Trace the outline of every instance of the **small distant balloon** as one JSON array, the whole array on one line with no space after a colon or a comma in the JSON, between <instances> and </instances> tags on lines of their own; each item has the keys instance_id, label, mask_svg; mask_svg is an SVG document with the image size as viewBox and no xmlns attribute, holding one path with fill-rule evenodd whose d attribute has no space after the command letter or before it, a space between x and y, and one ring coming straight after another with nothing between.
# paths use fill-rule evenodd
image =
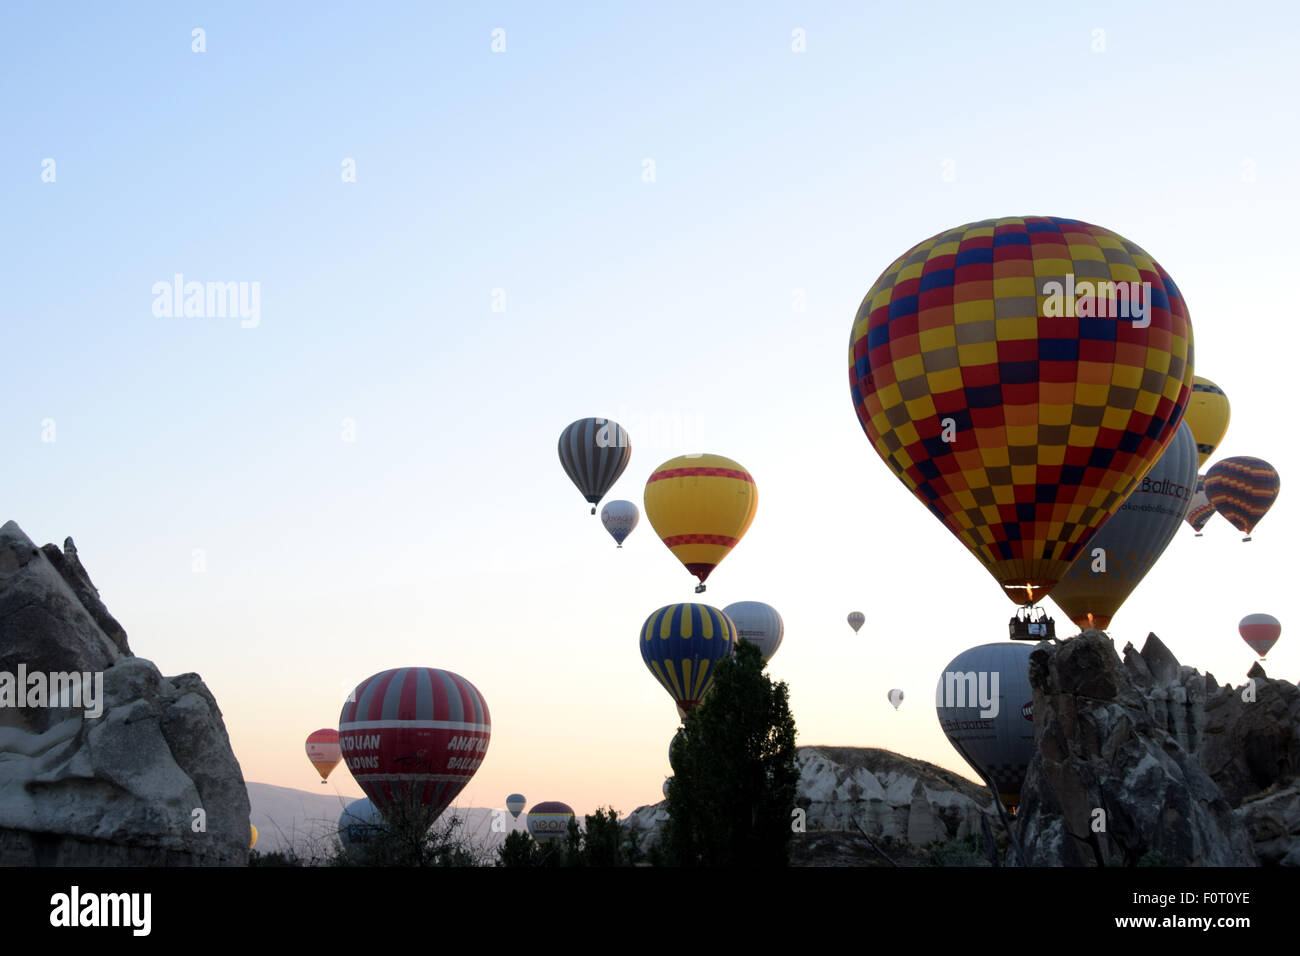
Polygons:
<instances>
[{"instance_id":1,"label":"small distant balloon","mask_svg":"<svg viewBox=\"0 0 1300 956\"><path fill-rule=\"evenodd\" d=\"M1279 620L1268 614L1256 613L1245 616L1239 624L1239 632L1245 641L1263 660L1268 651L1274 646L1280 637L1281 627Z\"/></svg>"},{"instance_id":2,"label":"small distant balloon","mask_svg":"<svg viewBox=\"0 0 1300 956\"><path fill-rule=\"evenodd\" d=\"M312 732L306 740L305 748L309 760L320 775L322 785L326 785L326 779L341 760L338 730L329 728L324 728Z\"/></svg>"},{"instance_id":3,"label":"small distant balloon","mask_svg":"<svg viewBox=\"0 0 1300 956\"><path fill-rule=\"evenodd\" d=\"M351 801L341 813L338 824L338 832L341 843L346 851L355 852L383 831L383 818L380 812L367 797Z\"/></svg>"},{"instance_id":4,"label":"small distant balloon","mask_svg":"<svg viewBox=\"0 0 1300 956\"><path fill-rule=\"evenodd\" d=\"M1204 466L1224 437L1230 418L1230 406L1226 394L1210 380L1200 376L1194 376L1192 392L1184 419L1191 429L1196 443L1198 458L1198 467Z\"/></svg>"},{"instance_id":5,"label":"small distant balloon","mask_svg":"<svg viewBox=\"0 0 1300 956\"><path fill-rule=\"evenodd\" d=\"M250 850L255 847L258 839L258 831L255 825L250 823Z\"/></svg>"},{"instance_id":6,"label":"small distant balloon","mask_svg":"<svg viewBox=\"0 0 1300 956\"><path fill-rule=\"evenodd\" d=\"M521 794L516 793L508 796L506 802L506 807L516 820L526 805L526 798Z\"/></svg>"},{"instance_id":7,"label":"small distant balloon","mask_svg":"<svg viewBox=\"0 0 1300 956\"><path fill-rule=\"evenodd\" d=\"M620 549L623 542L636 527L639 520L639 511L634 503L624 500L616 500L606 503L601 511L601 521L606 530L614 539Z\"/></svg>"},{"instance_id":8,"label":"small distant balloon","mask_svg":"<svg viewBox=\"0 0 1300 956\"><path fill-rule=\"evenodd\" d=\"M567 833L569 820L574 818L575 812L569 805L556 801L547 801L536 805L527 812L527 825L531 835L539 844L562 839Z\"/></svg>"},{"instance_id":9,"label":"small distant balloon","mask_svg":"<svg viewBox=\"0 0 1300 956\"><path fill-rule=\"evenodd\" d=\"M848 615L847 620L855 633L859 632L865 621L865 616L862 612L854 611Z\"/></svg>"},{"instance_id":10,"label":"small distant balloon","mask_svg":"<svg viewBox=\"0 0 1300 956\"><path fill-rule=\"evenodd\" d=\"M1195 491L1192 497L1190 509L1186 519L1198 536L1202 536L1202 531L1205 525L1216 512L1205 491L1204 476L1198 476Z\"/></svg>"},{"instance_id":11,"label":"small distant balloon","mask_svg":"<svg viewBox=\"0 0 1300 956\"><path fill-rule=\"evenodd\" d=\"M904 699L904 692L900 689L895 688L890 690L888 696L889 700L895 709L897 710L903 701Z\"/></svg>"}]
</instances>

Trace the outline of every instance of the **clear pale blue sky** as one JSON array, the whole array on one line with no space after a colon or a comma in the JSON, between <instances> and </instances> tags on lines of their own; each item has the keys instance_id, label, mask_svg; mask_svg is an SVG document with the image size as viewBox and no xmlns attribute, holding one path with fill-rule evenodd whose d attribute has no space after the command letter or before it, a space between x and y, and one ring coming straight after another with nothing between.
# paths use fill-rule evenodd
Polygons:
<instances>
[{"instance_id":1,"label":"clear pale blue sky","mask_svg":"<svg viewBox=\"0 0 1300 956\"><path fill-rule=\"evenodd\" d=\"M1101 223L1145 247L1177 280L1192 309L1198 370L1228 390L1234 417L1220 455L1257 454L1282 472L1283 494L1249 546L1216 518L1202 540L1183 534L1114 622L1117 645L1155 629L1186 662L1238 681L1253 657L1235 633L1242 614L1267 610L1285 623L1270 669L1296 679L1290 575L1296 452L1283 394L1293 376L1297 199L1297 8L1292 4L954 4L758 4L705 13L688 3L575 10L516 3L443 10L430 4L5 4L0 13L0 266L3 271L0 520L15 518L38 543L74 536L92 576L138 652L169 673L198 670L217 694L248 779L312 787L301 739L336 720L344 690L377 670L406 664L451 668L479 686L494 714L492 749L463 801L496 806L511 789L588 810L657 801L676 714L639 659L636 630L655 607L692 598L691 580L644 522L617 553L557 464L554 441L571 419L609 414L630 429L634 460L612 495L638 502L651 469L681 452L710 451L740 460L757 478L760 508L748 536L711 578L705 601L766 600L784 613L788 634L771 672L790 683L801 743L884 746L966 771L941 735L927 699L939 670L964 647L1002 638L1010 607L990 577L875 458L853 415L846 374L849 328L861 297L893 257L943 228L991 216L1046 213ZM260 282L261 323L153 315L154 282L187 280ZM857 607L869 622L855 639L843 616ZM896 685L909 695L897 714L884 697ZM192 28L206 29L206 53L191 52ZM791 52L793 29L806 30L807 52ZM43 159L55 159L57 181L41 182ZM490 52L496 27L505 29L506 53ZM340 181L347 158L356 160L357 183ZM192 571L192 550L206 551L207 572ZM341 441L343 419L355 420L356 442Z\"/></svg>"}]
</instances>

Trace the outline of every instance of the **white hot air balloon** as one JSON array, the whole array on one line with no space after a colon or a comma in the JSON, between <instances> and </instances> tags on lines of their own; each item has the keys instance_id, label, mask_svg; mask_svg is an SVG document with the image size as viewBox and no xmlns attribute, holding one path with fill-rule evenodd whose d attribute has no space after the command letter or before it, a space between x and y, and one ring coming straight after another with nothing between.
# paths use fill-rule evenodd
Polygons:
<instances>
[{"instance_id":1,"label":"white hot air balloon","mask_svg":"<svg viewBox=\"0 0 1300 956\"><path fill-rule=\"evenodd\" d=\"M508 796L506 802L507 810L511 813L513 818L516 819L526 806L526 798L521 794L516 793Z\"/></svg>"},{"instance_id":2,"label":"white hot air balloon","mask_svg":"<svg viewBox=\"0 0 1300 956\"><path fill-rule=\"evenodd\" d=\"M890 702L897 711L904 699L904 692L900 689L895 688L890 690L888 696Z\"/></svg>"},{"instance_id":3,"label":"white hot air balloon","mask_svg":"<svg viewBox=\"0 0 1300 956\"><path fill-rule=\"evenodd\" d=\"M639 520L639 511L634 503L626 500L615 500L607 503L601 510L601 520L605 528L621 548L623 542L637 525Z\"/></svg>"},{"instance_id":4,"label":"white hot air balloon","mask_svg":"<svg viewBox=\"0 0 1300 956\"><path fill-rule=\"evenodd\" d=\"M849 624L853 629L855 633L859 632L865 621L865 615L859 611L854 611L849 614L847 619Z\"/></svg>"},{"instance_id":5,"label":"white hot air balloon","mask_svg":"<svg viewBox=\"0 0 1300 956\"><path fill-rule=\"evenodd\" d=\"M783 638L784 630L783 620L778 612L768 604L754 601L743 601L726 606L723 611L736 625L738 637L758 646L765 662L770 661L779 647Z\"/></svg>"}]
</instances>

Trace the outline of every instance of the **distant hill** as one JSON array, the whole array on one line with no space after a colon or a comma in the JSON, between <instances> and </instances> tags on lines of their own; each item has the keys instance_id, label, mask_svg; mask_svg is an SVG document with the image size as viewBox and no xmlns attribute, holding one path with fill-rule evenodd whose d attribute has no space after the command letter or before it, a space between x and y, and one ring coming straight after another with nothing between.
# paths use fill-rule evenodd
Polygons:
<instances>
[{"instance_id":1,"label":"distant hill","mask_svg":"<svg viewBox=\"0 0 1300 956\"><path fill-rule=\"evenodd\" d=\"M340 797L337 793L308 791L248 781L246 785L250 803L250 820L259 832L257 850L264 853L292 851L302 858L318 859L331 853L336 839L337 822L343 810L354 798ZM464 829L474 844L493 849L504 840L506 833L491 831L493 810L485 808L451 808L447 811L465 819ZM525 817L521 814L518 823L506 817L507 825L522 827Z\"/></svg>"}]
</instances>

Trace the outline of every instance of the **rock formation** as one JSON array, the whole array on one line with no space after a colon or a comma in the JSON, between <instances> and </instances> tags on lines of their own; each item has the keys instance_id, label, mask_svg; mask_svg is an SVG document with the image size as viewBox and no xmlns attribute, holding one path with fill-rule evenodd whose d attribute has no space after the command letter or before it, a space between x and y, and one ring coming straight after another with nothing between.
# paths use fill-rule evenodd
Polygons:
<instances>
[{"instance_id":1,"label":"rock formation","mask_svg":"<svg viewBox=\"0 0 1300 956\"><path fill-rule=\"evenodd\" d=\"M245 865L249 839L249 803L240 768L233 754L217 703L196 674L165 678L151 662L131 655L124 630L107 611L68 538L62 552L50 544L39 550L13 521L0 528L0 865Z\"/></svg>"},{"instance_id":2,"label":"rock formation","mask_svg":"<svg viewBox=\"0 0 1300 956\"><path fill-rule=\"evenodd\" d=\"M1143 862L1171 865L1248 866L1256 863L1249 831L1211 776L1193 754L1208 732L1204 700L1220 692L1214 680L1182 666L1153 635L1141 655L1127 654L1123 665L1105 633L1089 631L1064 643L1040 646L1030 658L1030 679L1033 686L1037 749L1026 778L1017 829L1031 865L1133 865Z\"/></svg>"},{"instance_id":3,"label":"rock formation","mask_svg":"<svg viewBox=\"0 0 1300 956\"><path fill-rule=\"evenodd\" d=\"M795 803L805 810L807 830L849 831L856 837L858 825L871 837L889 837L920 846L981 833L980 813L993 812L992 799L985 789L953 773L925 762L879 748L798 747L797 757L800 773ZM664 818L664 803L639 808L626 819L627 825L642 832L642 846L654 843Z\"/></svg>"}]
</instances>

